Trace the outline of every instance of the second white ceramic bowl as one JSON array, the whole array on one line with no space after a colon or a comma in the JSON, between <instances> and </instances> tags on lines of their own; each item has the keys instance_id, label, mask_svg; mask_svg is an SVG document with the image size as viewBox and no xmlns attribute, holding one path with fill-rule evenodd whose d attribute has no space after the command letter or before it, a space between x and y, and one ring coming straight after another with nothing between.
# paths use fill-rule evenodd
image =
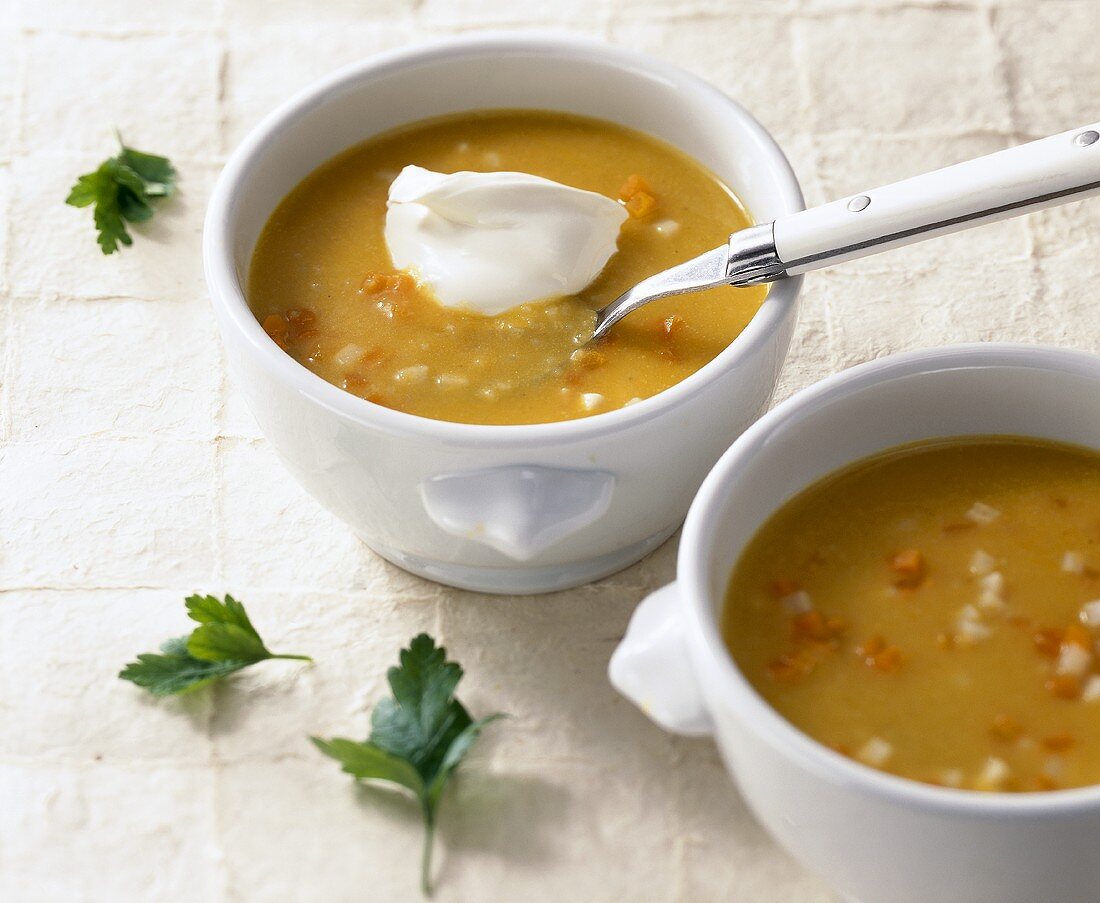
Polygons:
<instances>
[{"instance_id":1,"label":"second white ceramic bowl","mask_svg":"<svg viewBox=\"0 0 1100 903\"><path fill-rule=\"evenodd\" d=\"M660 725L677 733L713 735L742 794L765 826L791 853L848 898L865 903L1090 903L1100 898L1100 860L1094 848L1100 832L1100 787L1031 794L991 794L936 788L867 768L808 738L771 708L740 673L720 638L719 619L729 577L744 547L767 518L788 499L823 476L876 452L921 439L969 435L1012 434L1052 439L1100 449L1100 358L1080 352L1031 346L977 345L949 347L885 358L830 377L776 407L738 439L707 478L687 518L679 552L677 582L643 601L611 663L611 681Z\"/></svg>"},{"instance_id":2,"label":"second white ceramic bowl","mask_svg":"<svg viewBox=\"0 0 1100 903\"><path fill-rule=\"evenodd\" d=\"M779 283L743 334L708 366L667 391L622 410L570 422L522 426L480 426L434 421L373 405L322 380L273 345L249 310L243 291L253 247L271 211L302 178L337 153L374 135L406 123L460 111L490 108L552 109L611 120L663 138L708 166L740 195L757 219L764 221L802 209L800 187L779 148L748 112L712 87L679 69L625 49L565 38L481 37L430 45L374 58L329 76L269 116L234 153L215 187L205 226L204 257L207 280L232 372L262 431L301 484L381 555L417 574L461 587L509 594L553 590L598 578L626 566L663 541L678 526L706 472L726 447L765 408L794 328L799 279Z\"/></svg>"}]
</instances>

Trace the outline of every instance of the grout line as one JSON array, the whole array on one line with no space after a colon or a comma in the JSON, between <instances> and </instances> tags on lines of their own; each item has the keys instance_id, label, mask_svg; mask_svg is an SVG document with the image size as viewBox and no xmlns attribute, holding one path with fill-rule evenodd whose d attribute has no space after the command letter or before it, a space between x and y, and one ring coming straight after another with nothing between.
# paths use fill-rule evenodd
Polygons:
<instances>
[{"instance_id":1,"label":"grout line","mask_svg":"<svg viewBox=\"0 0 1100 903\"><path fill-rule=\"evenodd\" d=\"M1001 39L998 24L999 9L991 8L986 11L984 19L991 43L995 61L995 74L999 79L1006 96L1010 138L1015 144L1032 139L1022 130L1018 94L1019 83L1010 50ZM1042 253L1042 243L1035 228L1034 215L1022 217L1022 225L1027 241L1027 291L1021 304L1027 308L1024 313L1034 316L1035 308L1046 309L1046 314L1056 313L1049 309L1047 286L1040 260ZM1011 310L1014 315L1020 311L1021 300L1011 304Z\"/></svg>"},{"instance_id":2,"label":"grout line","mask_svg":"<svg viewBox=\"0 0 1100 903\"><path fill-rule=\"evenodd\" d=\"M800 113L812 109L814 105L814 93L811 75L805 64L806 54L806 44L804 30L797 19L791 26L792 55L800 101ZM828 293L823 293L822 300L827 361L830 371L834 372L841 368L841 353L831 300ZM820 140L822 135L811 129L806 133L810 151L809 160L812 170L809 176L815 186L824 190L825 184L822 153ZM801 315L795 325L797 331L803 326ZM811 197L809 203L815 203Z\"/></svg>"}]
</instances>

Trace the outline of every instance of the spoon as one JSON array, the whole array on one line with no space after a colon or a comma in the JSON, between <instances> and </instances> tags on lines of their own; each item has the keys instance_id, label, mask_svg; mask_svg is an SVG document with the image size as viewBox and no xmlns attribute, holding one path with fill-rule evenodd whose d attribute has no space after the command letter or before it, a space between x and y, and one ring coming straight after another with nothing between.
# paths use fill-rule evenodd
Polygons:
<instances>
[{"instance_id":1,"label":"spoon","mask_svg":"<svg viewBox=\"0 0 1100 903\"><path fill-rule=\"evenodd\" d=\"M600 337L627 314L652 301L672 295L704 290L721 285L743 286L767 283L954 232L1100 193L1100 127L1097 123L984 156L848 197L732 233L728 244L647 278L598 311L593 339Z\"/></svg>"}]
</instances>

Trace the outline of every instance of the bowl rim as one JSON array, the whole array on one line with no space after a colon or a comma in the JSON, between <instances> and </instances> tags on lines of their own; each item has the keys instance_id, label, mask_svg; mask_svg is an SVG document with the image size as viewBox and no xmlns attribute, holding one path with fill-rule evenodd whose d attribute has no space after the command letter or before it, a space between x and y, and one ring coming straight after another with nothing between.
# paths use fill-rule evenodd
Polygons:
<instances>
[{"instance_id":1,"label":"bowl rim","mask_svg":"<svg viewBox=\"0 0 1100 903\"><path fill-rule=\"evenodd\" d=\"M780 427L841 399L894 378L919 376L947 370L1005 368L1043 370L1082 375L1100 380L1100 357L1084 351L1053 346L1010 343L965 343L898 353L846 369L805 388L771 410L740 436L707 476L687 515L677 558L678 601L692 639L690 657L702 648L708 669L693 668L697 674L709 673L708 682L718 678L722 698L736 711L748 729L763 735L771 747L795 760L802 767L825 781L845 784L893 802L914 807L969 816L1043 816L1100 808L1100 785L1034 793L981 792L929 785L874 769L834 751L789 723L759 695L736 666L722 639L714 607L708 603L708 537L713 536L718 509L743 463L761 450Z\"/></svg>"},{"instance_id":2,"label":"bowl rim","mask_svg":"<svg viewBox=\"0 0 1100 903\"><path fill-rule=\"evenodd\" d=\"M763 303L744 330L707 365L662 392L627 407L573 420L519 425L485 425L436 420L379 406L337 387L313 373L272 343L251 311L234 267L229 221L237 193L269 146L278 141L284 128L334 92L406 69L463 58L509 54L529 54L604 64L624 71L654 75L736 120L747 137L742 151L756 154L778 181L780 203L786 214L805 209L802 191L790 163L770 134L744 107L704 80L675 65L629 49L586 38L553 34L482 33L471 36L434 40L375 55L339 69L302 89L265 116L231 153L212 191L203 227L203 260L208 292L219 319L243 340L250 356L261 364L267 376L342 418L394 434L471 446L536 446L584 441L638 424L672 410L707 387L719 374L735 367L770 339L796 307L802 277L789 278L773 284Z\"/></svg>"}]
</instances>

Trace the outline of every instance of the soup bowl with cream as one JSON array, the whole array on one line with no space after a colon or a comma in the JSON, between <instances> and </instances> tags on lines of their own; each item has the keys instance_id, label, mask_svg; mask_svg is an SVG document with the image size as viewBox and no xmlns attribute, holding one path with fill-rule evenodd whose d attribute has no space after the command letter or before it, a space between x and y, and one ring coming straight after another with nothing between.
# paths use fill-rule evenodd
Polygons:
<instances>
[{"instance_id":1,"label":"soup bowl with cream","mask_svg":"<svg viewBox=\"0 0 1100 903\"><path fill-rule=\"evenodd\" d=\"M799 279L771 287L726 288L652 305L621 322L607 339L589 343L596 311L636 281L720 243L736 229L802 209L800 188L779 148L745 109L694 76L634 52L573 38L479 36L383 55L338 72L270 114L232 155L213 193L204 231L205 271L232 373L262 431L300 483L381 555L414 573L463 588L510 593L550 591L600 578L637 560L676 530L709 466L767 405L794 327Z\"/></svg>"},{"instance_id":2,"label":"soup bowl with cream","mask_svg":"<svg viewBox=\"0 0 1100 903\"><path fill-rule=\"evenodd\" d=\"M1090 901L1100 885L1100 864L1091 853L1100 821L1100 358L1080 352L1042 347L990 344L948 347L884 358L828 378L776 407L741 436L710 473L688 515L679 551L677 582L643 600L610 664L611 682L661 726L678 733L714 736L742 796L776 840L842 894L861 903Z\"/></svg>"}]
</instances>

